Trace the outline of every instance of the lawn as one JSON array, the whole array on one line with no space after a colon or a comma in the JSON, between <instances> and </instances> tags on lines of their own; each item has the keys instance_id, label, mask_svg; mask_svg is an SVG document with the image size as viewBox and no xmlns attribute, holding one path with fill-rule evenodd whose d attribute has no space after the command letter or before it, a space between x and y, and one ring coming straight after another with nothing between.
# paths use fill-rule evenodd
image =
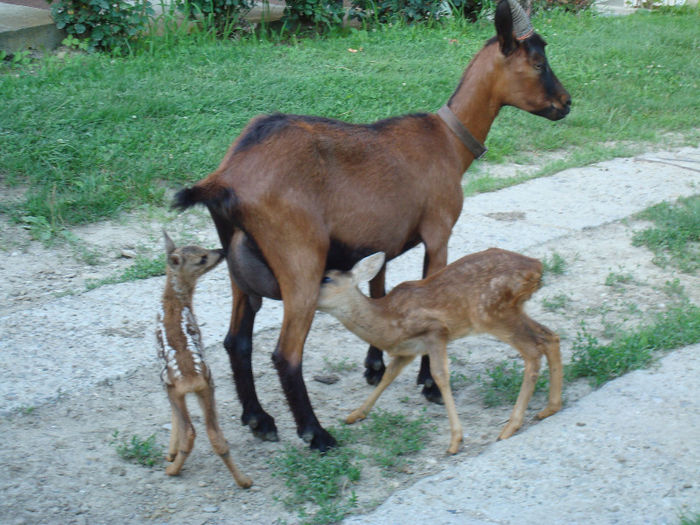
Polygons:
<instances>
[{"instance_id":1,"label":"lawn","mask_svg":"<svg viewBox=\"0 0 700 525\"><path fill-rule=\"evenodd\" d=\"M389 27L374 31L354 31L347 35L282 43L250 37L220 42L196 35L163 45L157 38L126 59L93 54L65 59L49 58L28 66L0 68L0 179L3 185L26 189L18 200L0 200L0 210L16 219L59 227L98 220L140 205L164 205L168 190L212 172L245 123L256 114L276 111L309 114L365 122L403 113L437 110L453 92L468 61L495 31L489 20L471 24L458 21L431 28L417 26ZM573 98L572 112L566 119L554 123L509 107L503 109L487 140L489 152L483 162L529 159L544 151L565 151L563 165L580 164L626 152L624 145L635 141L668 143L669 132L695 145L700 137L700 40L696 34L700 19L698 8L608 18L589 14L544 13L534 18L534 25L549 43L547 50L552 67Z\"/></svg>"}]
</instances>

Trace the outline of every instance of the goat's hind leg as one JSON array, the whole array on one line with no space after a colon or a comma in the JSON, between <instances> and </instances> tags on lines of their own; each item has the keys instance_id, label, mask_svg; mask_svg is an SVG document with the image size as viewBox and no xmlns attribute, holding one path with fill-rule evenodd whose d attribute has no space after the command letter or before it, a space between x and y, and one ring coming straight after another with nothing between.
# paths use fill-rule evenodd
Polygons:
<instances>
[{"instance_id":1,"label":"goat's hind leg","mask_svg":"<svg viewBox=\"0 0 700 525\"><path fill-rule=\"evenodd\" d=\"M168 394L173 410L174 427L171 431L176 432L176 454L172 461L174 462L166 468L166 474L173 476L178 475L193 446L195 438L195 432L190 420L189 415L185 401L185 395L177 393L173 387L168 387Z\"/></svg>"},{"instance_id":2,"label":"goat's hind leg","mask_svg":"<svg viewBox=\"0 0 700 525\"><path fill-rule=\"evenodd\" d=\"M351 424L363 419L368 415L371 409L381 394L393 381L399 374L403 368L416 357L412 355L408 356L397 355L393 357L385 371L380 382L362 405L351 413L345 420L346 424Z\"/></svg>"},{"instance_id":3,"label":"goat's hind leg","mask_svg":"<svg viewBox=\"0 0 700 525\"><path fill-rule=\"evenodd\" d=\"M252 340L253 326L257 309L255 308L254 299L243 293L235 284L232 279L233 304L230 328L224 342L225 347L228 354L238 396L243 408L241 419L242 425L248 425L255 436L267 441L278 441L278 435L274 420L261 406L257 396L252 369Z\"/></svg>"},{"instance_id":4,"label":"goat's hind leg","mask_svg":"<svg viewBox=\"0 0 700 525\"><path fill-rule=\"evenodd\" d=\"M233 476L237 484L243 488L249 488L252 484L252 480L238 469L230 455L230 448L219 425L216 411L213 385L210 383L208 387L201 391L197 392L199 402L203 412L205 419L207 435L216 454L219 455Z\"/></svg>"}]
</instances>

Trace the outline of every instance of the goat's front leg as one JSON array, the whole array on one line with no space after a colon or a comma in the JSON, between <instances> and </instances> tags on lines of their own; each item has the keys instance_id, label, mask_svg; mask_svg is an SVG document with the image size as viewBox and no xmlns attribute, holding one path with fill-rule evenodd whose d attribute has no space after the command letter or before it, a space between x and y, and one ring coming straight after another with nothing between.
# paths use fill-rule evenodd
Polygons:
<instances>
[{"instance_id":1,"label":"goat's front leg","mask_svg":"<svg viewBox=\"0 0 700 525\"><path fill-rule=\"evenodd\" d=\"M423 396L429 401L439 404L443 404L443 398L440 390L431 375L431 367L429 355L424 355L421 360L421 364L417 379L417 385L424 385L422 392ZM447 248L446 243L436 248L426 242L425 247L426 250L424 259L423 278L424 278L438 271L446 266L447 254Z\"/></svg>"},{"instance_id":2,"label":"goat's front leg","mask_svg":"<svg viewBox=\"0 0 700 525\"><path fill-rule=\"evenodd\" d=\"M381 380L385 372L386 367L383 361L383 355L382 350L374 346L370 345L364 363L365 368L364 377L369 385L377 385ZM373 298L379 298L385 296L385 285L386 263L377 275L370 281L369 286L370 296Z\"/></svg>"},{"instance_id":3,"label":"goat's front leg","mask_svg":"<svg viewBox=\"0 0 700 525\"><path fill-rule=\"evenodd\" d=\"M323 452L336 445L336 441L330 433L323 429L315 415L309 399L302 372L303 347L314 317L320 284L324 269L325 257L314 258L310 253L301 260L305 263L296 267L296 272L292 273L292 264L277 268L276 275L280 284L284 305L284 316L278 344L272 358L277 369L282 387L296 422L298 435L305 441L310 443L310 447Z\"/></svg>"},{"instance_id":4,"label":"goat's front leg","mask_svg":"<svg viewBox=\"0 0 700 525\"><path fill-rule=\"evenodd\" d=\"M253 376L252 363L252 335L256 309L250 297L243 293L232 280L233 305L230 328L224 342L228 354L238 396L243 408L241 420L243 425L248 425L256 437L269 441L278 441L278 436L276 426L273 418L263 410L258 400Z\"/></svg>"},{"instance_id":5,"label":"goat's front leg","mask_svg":"<svg viewBox=\"0 0 700 525\"><path fill-rule=\"evenodd\" d=\"M367 399L361 406L353 411L344 421L348 424L352 424L359 420L364 419L369 413L371 409L384 390L388 387L399 374L406 365L413 361L414 355L405 356L403 355L395 355L392 359L383 376L380 382Z\"/></svg>"}]
</instances>

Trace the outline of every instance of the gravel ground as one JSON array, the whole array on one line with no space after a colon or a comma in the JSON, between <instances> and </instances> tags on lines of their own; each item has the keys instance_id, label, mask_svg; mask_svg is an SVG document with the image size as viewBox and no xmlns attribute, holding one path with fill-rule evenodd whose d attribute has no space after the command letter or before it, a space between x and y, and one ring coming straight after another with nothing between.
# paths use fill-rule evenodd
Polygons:
<instances>
[{"instance_id":1,"label":"gravel ground","mask_svg":"<svg viewBox=\"0 0 700 525\"><path fill-rule=\"evenodd\" d=\"M228 323L230 291L224 269L203 277L194 301L215 380L222 425L237 462L256 484L248 491L239 490L207 444L201 418L194 418L200 436L180 478L165 477L162 464L150 469L121 460L110 443L113 432L156 436L158 443L167 444L169 411L160 383L153 339L154 317L163 284L163 277L84 290L85 280L105 277L131 264L133 253L151 256L161 250L160 229L164 223L177 241L188 239L215 246L215 231L202 212L175 216L164 213L75 228L72 242L48 247L28 239L27 232L6 222L0 230L0 295L7 298L0 306L0 422L6 445L0 448L0 521L13 523L263 523L299 521L297 509L286 508L279 500L287 490L268 462L290 444L301 445L269 357L275 345L281 314L280 304L267 300L256 321L254 367L260 401L277 420L281 442L261 443L238 423L240 412L222 343ZM426 414L437 428L409 468L388 478L378 469L366 469L353 489L359 501L355 513L367 512L395 493L385 505L358 520L368 523L407 523L426 516L447 523L599 522L675 523L679 513L698 511L698 346L669 354L659 369L635 373L592 393L585 381L567 386L563 412L536 424L531 416L546 403L541 395L532 400L525 427L509 441L493 443L511 407L483 408L475 379L487 368L518 354L492 339L479 337L453 343L451 370L471 379L454 393L465 432L464 449L453 458L444 455L449 435L444 407L425 403L415 386L415 366L404 373L381 398L377 407L411 416ZM450 260L493 245L544 258L556 252L567 261L567 273L550 279L528 306L531 315L561 334L564 362L570 358L572 342L582 320L597 334L610 322L634 326L674 300L663 285L677 278L693 302L700 305L700 277L653 265L650 251L630 245L631 234L647 225L631 215L655 203L697 193L700 182L700 148L682 148L573 169L496 192L468 197L450 243ZM318 315L306 344L304 367L310 398L323 425L333 425L370 392L360 373L365 346L330 317ZM388 285L419 277L423 251L415 250L389 264ZM338 373L338 382L330 386L312 380L315 375L328 373L330 363L357 363ZM604 285L611 271L633 277L620 288ZM567 298L566 308L551 310L544 302L562 296ZM98 254L99 264L87 264L85 254Z\"/></svg>"}]
</instances>

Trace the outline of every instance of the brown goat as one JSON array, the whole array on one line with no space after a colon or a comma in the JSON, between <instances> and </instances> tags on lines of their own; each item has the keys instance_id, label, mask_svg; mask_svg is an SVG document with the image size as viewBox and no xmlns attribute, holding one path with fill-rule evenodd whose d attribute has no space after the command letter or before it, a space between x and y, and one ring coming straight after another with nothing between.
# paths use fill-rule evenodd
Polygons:
<instances>
[{"instance_id":1,"label":"brown goat","mask_svg":"<svg viewBox=\"0 0 700 525\"><path fill-rule=\"evenodd\" d=\"M524 379L509 421L498 438L507 439L522 425L524 414L535 388L542 354L546 356L550 373L549 403L537 416L541 419L556 413L561 407L563 373L558 336L526 315L523 310L524 304L539 287L542 273L542 265L538 260L500 249L491 249L463 257L423 280L402 283L385 296L377 299L366 298L357 286L374 278L384 265L384 254L380 252L359 261L350 272L329 271L323 279L317 308L334 316L356 335L391 355L392 359L379 384L362 406L351 413L345 421L350 424L365 418L380 395L416 355L429 355L432 376L442 394L450 422L451 438L448 453L456 453L462 440L462 430L451 391L446 346L449 341L477 333L488 333L517 348L525 362Z\"/></svg>"},{"instance_id":2,"label":"brown goat","mask_svg":"<svg viewBox=\"0 0 700 525\"><path fill-rule=\"evenodd\" d=\"M261 407L255 391L251 361L253 324L263 296L284 300L284 318L273 358L300 436L322 451L336 444L334 438L321 427L313 411L302 376L302 350L313 319L321 278L327 269L349 270L360 258L382 250L389 261L421 242L425 248L424 277L446 266L448 238L463 206L461 177L475 157L502 105L511 105L555 121L569 113L570 97L549 67L544 51L545 41L533 31L517 0L500 0L495 17L497 37L488 42L472 60L455 92L438 114L413 114L361 126L318 117L278 114L253 119L229 149L217 170L191 188L182 189L175 197L174 205L182 210L199 203L207 205L227 255L234 301L229 330L225 341L243 410L242 421L263 439L278 439L274 420ZM381 351L371 347L367 362L374 383L382 374ZM385 268L370 283L371 297L384 296ZM421 377L427 388L432 382L424 360Z\"/></svg>"},{"instance_id":3,"label":"brown goat","mask_svg":"<svg viewBox=\"0 0 700 525\"><path fill-rule=\"evenodd\" d=\"M164 232L167 258L166 283L162 301L162 308L157 317L158 327L156 331L159 355L165 361L161 377L166 388L172 411L172 426L167 460L173 463L166 468L167 475L178 475L194 444L195 431L190 419L185 398L188 393L196 393L204 415L207 433L213 449L223 460L239 486L247 489L252 483L248 477L239 471L230 456L229 447L219 425L215 406L213 377L202 356L201 334L192 309L192 300L197 279L220 263L225 258L221 250L208 250L195 246L176 247L168 235Z\"/></svg>"}]
</instances>

